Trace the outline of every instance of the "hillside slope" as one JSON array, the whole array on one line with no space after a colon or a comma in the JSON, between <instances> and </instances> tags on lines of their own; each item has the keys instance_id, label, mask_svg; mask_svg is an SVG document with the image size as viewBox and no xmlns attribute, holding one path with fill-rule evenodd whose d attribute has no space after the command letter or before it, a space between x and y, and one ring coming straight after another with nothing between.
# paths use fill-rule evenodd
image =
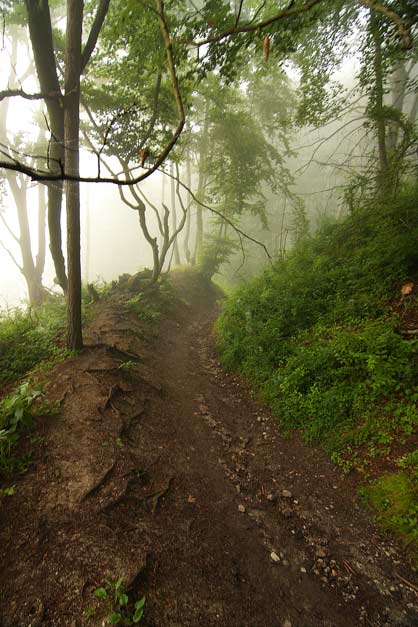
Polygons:
<instances>
[{"instance_id":1,"label":"hillside slope","mask_svg":"<svg viewBox=\"0 0 418 627\"><path fill-rule=\"evenodd\" d=\"M0 624L5 627L100 625L119 606L93 593L111 588L122 577L130 600L121 613L132 613L133 603L145 593L145 612L140 624L149 627L281 627L357 627L361 625L411 627L418 624L417 580L399 546L381 536L357 504L354 489L320 449L304 445L298 437L283 438L269 410L254 399L250 391L238 377L226 374L218 364L211 329L218 312L216 290L200 287L191 274L174 277L174 290L145 302L120 293L101 304L98 316L90 328L84 353L55 367L46 386L49 401L60 400L60 415L38 418L34 435L40 440L37 456L27 473L15 480L15 496L3 500L0 510Z\"/></svg>"}]
</instances>

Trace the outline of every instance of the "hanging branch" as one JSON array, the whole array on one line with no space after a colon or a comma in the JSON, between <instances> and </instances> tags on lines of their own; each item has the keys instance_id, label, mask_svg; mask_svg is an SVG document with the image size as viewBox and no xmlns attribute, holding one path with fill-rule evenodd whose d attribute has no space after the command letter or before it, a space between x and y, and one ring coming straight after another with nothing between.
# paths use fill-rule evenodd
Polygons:
<instances>
[{"instance_id":1,"label":"hanging branch","mask_svg":"<svg viewBox=\"0 0 418 627\"><path fill-rule=\"evenodd\" d=\"M175 176L172 175L168 172L162 169L161 170L163 173L173 179L178 181L179 185L188 192L192 199L198 204L220 218L233 229L241 241L243 238L248 240L260 246L264 250L266 255L271 262L272 258L265 244L254 238L243 231L238 227L226 216L219 211L210 206L205 203L201 202L194 193L188 186Z\"/></svg>"}]
</instances>

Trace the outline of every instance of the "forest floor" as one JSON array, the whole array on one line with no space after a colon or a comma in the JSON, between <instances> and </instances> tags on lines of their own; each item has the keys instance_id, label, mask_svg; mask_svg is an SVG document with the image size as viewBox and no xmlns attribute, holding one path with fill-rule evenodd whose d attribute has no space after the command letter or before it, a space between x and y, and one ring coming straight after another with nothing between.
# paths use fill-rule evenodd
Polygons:
<instances>
[{"instance_id":1,"label":"forest floor","mask_svg":"<svg viewBox=\"0 0 418 627\"><path fill-rule=\"evenodd\" d=\"M203 289L188 274L174 278L175 294L168 300L165 313L142 320L126 307L126 294L116 294L98 305L97 315L86 336L86 348L81 354L58 365L46 379L47 400L60 402L60 414L39 417L30 438L36 442L33 463L27 472L15 480L15 496L4 498L0 507L0 625L4 627L104 625L117 604L95 597L94 591L123 576L129 599L128 608L145 593L143 627L299 627L418 626L418 577L397 543L382 536L358 503L355 479L343 477L321 449L306 446L297 435L284 439L271 412L254 397L249 387L238 377L224 372L217 361L212 326L218 312L216 289Z\"/></svg>"}]
</instances>

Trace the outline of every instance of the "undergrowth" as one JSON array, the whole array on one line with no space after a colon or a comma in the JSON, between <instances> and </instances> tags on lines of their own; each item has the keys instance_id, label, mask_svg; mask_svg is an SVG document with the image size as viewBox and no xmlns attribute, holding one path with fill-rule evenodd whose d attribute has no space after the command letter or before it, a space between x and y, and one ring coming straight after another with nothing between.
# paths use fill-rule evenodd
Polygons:
<instances>
[{"instance_id":1,"label":"undergrowth","mask_svg":"<svg viewBox=\"0 0 418 627\"><path fill-rule=\"evenodd\" d=\"M362 489L362 495L369 504L376 510L379 523L386 530L395 532L403 536L407 544L418 554L418 449L398 459L397 465L402 469L398 472L387 474L371 483L366 487Z\"/></svg>"},{"instance_id":2,"label":"undergrowth","mask_svg":"<svg viewBox=\"0 0 418 627\"><path fill-rule=\"evenodd\" d=\"M418 342L404 338L400 332L403 316L418 311L418 303L413 294L400 304L400 287L404 283L415 279L418 267L418 215L416 211L418 191L416 187L406 187L392 201L369 200L342 220L323 224L317 233L300 240L285 259L279 260L267 271L235 292L227 302L216 326L222 363L228 368L238 370L255 383L273 408L285 430L300 429L307 441L322 443L345 472L355 469L367 475L376 468L377 460L389 460L395 447L406 445L418 428ZM408 510L408 524L416 529L416 515Z\"/></svg>"},{"instance_id":3,"label":"undergrowth","mask_svg":"<svg viewBox=\"0 0 418 627\"><path fill-rule=\"evenodd\" d=\"M40 389L32 387L28 381L21 385L13 392L0 401L0 477L9 474L15 470L23 470L28 463L28 459L16 459L13 453L19 438L21 431L31 426L33 419L33 409L34 403L41 395Z\"/></svg>"}]
</instances>

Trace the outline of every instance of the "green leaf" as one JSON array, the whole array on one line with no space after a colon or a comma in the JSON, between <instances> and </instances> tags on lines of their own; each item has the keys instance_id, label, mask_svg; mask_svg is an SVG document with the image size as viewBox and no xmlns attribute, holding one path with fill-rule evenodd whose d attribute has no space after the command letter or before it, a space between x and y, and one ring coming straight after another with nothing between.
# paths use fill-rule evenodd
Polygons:
<instances>
[{"instance_id":1,"label":"green leaf","mask_svg":"<svg viewBox=\"0 0 418 627\"><path fill-rule=\"evenodd\" d=\"M135 603L135 607L136 611L138 609L144 608L143 607L145 603L145 596L143 596Z\"/></svg>"},{"instance_id":2,"label":"green leaf","mask_svg":"<svg viewBox=\"0 0 418 627\"><path fill-rule=\"evenodd\" d=\"M133 621L135 624L139 623L143 615L143 609L142 607L137 609L136 610L133 617Z\"/></svg>"},{"instance_id":3,"label":"green leaf","mask_svg":"<svg viewBox=\"0 0 418 627\"><path fill-rule=\"evenodd\" d=\"M121 614L117 612L114 612L113 614L108 617L108 621L112 624L118 624L122 618Z\"/></svg>"},{"instance_id":4,"label":"green leaf","mask_svg":"<svg viewBox=\"0 0 418 627\"><path fill-rule=\"evenodd\" d=\"M94 591L94 595L98 598L107 598L108 594L108 592L105 588L101 587L102 588L98 588Z\"/></svg>"},{"instance_id":5,"label":"green leaf","mask_svg":"<svg viewBox=\"0 0 418 627\"><path fill-rule=\"evenodd\" d=\"M127 594L125 593L123 593L118 595L118 602L121 607L126 606L128 603L129 599Z\"/></svg>"}]
</instances>

